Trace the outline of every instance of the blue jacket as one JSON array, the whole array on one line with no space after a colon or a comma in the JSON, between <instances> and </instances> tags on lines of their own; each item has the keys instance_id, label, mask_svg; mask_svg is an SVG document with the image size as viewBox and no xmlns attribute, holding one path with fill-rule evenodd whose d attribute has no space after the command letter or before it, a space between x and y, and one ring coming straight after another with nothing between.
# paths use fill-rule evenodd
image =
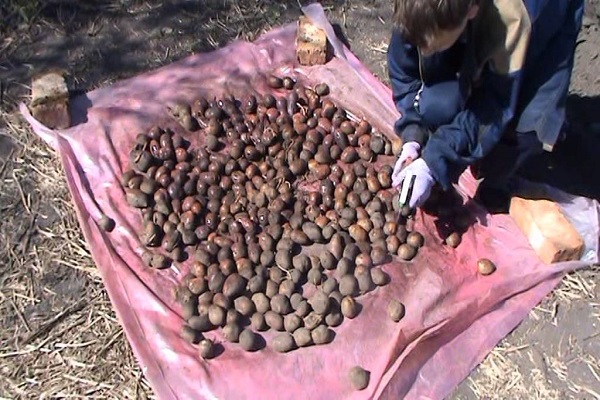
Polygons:
<instances>
[{"instance_id":1,"label":"blue jacket","mask_svg":"<svg viewBox=\"0 0 600 400\"><path fill-rule=\"evenodd\" d=\"M402 116L395 125L396 132L405 142L415 140L424 145L422 156L430 168L435 179L447 190L468 165L486 156L500 140L509 126L520 132L535 131L546 149L552 149L562 129L564 120L564 104L572 70L573 52L583 13L583 0L480 0L479 14L469 22L461 37L450 49L420 60L418 49L403 39L398 32L393 32L388 51L388 68L395 103ZM442 80L458 78L466 103L449 124L436 127L427 127L434 133L428 134L414 127L425 125L420 115L413 105L413 100L422 83L427 85L436 84L428 75Z\"/></svg>"}]
</instances>

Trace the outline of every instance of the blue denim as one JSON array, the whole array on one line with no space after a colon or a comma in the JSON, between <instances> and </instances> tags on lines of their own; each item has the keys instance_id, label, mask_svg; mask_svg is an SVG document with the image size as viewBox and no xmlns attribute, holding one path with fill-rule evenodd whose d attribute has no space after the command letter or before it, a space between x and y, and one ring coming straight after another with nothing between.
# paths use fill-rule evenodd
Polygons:
<instances>
[{"instance_id":1,"label":"blue denim","mask_svg":"<svg viewBox=\"0 0 600 400\"><path fill-rule=\"evenodd\" d=\"M425 126L432 128L446 124L451 123L456 114L461 111L464 106L465 99L460 90L458 80L450 80L437 83L430 85L425 85L419 103L418 111Z\"/></svg>"}]
</instances>

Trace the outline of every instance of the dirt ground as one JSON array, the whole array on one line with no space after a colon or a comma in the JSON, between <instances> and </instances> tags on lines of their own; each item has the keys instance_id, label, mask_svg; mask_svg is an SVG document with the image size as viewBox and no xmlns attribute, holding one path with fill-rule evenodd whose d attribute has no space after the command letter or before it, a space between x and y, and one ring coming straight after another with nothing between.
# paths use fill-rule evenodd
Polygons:
<instances>
[{"instance_id":1,"label":"dirt ground","mask_svg":"<svg viewBox=\"0 0 600 400\"><path fill-rule=\"evenodd\" d=\"M49 68L64 68L69 74L69 85L77 91L88 91L160 66L194 53L208 51L238 38L250 40L272 27L292 21L300 14L298 1L168 0L117 0L71 1L9 0L0 5L0 251L4 262L0 268L0 398L153 398L153 394L138 367L111 306L80 231L57 155L31 132L14 110L18 101L27 100L31 75ZM454 399L600 399L600 285L596 285L600 268L594 267L571 274L514 330L450 396ZM600 135L600 0L588 0L585 19L578 45L568 107L573 135L547 161L553 172L545 177L567 190L600 198L596 176ZM375 0L322 1L331 21L338 25L352 49L377 77L387 82L385 53L391 25L391 1Z\"/></svg>"}]
</instances>

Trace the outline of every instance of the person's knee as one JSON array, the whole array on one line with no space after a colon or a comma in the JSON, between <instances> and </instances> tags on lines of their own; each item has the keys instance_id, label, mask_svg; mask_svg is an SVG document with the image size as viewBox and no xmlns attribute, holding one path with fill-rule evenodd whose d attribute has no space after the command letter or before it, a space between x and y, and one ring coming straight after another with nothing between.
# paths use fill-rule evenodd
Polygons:
<instances>
[{"instance_id":1,"label":"person's knee","mask_svg":"<svg viewBox=\"0 0 600 400\"><path fill-rule=\"evenodd\" d=\"M463 99L457 82L443 82L430 87L426 87L422 93L419 105L419 112L426 124L430 127L436 127L450 123L461 110L463 105Z\"/></svg>"}]
</instances>

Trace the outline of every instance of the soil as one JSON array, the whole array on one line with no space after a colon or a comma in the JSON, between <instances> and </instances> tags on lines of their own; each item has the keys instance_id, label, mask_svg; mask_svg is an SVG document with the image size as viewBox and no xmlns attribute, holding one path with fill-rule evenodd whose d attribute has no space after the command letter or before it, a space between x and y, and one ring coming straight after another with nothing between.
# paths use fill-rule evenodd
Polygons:
<instances>
[{"instance_id":1,"label":"soil","mask_svg":"<svg viewBox=\"0 0 600 400\"><path fill-rule=\"evenodd\" d=\"M120 328L82 238L56 154L31 133L14 111L19 101L27 100L32 75L51 68L61 68L68 72L69 85L75 92L91 90L169 63L193 53L209 51L237 39L251 40L272 27L293 21L300 13L297 1L168 0L99 0L82 2L66 1L10 0L0 7L0 200L0 250L7 265L0 269L1 349L0 397L82 396L89 397L144 398L152 396ZM507 337L451 395L451 399L508 398L555 399L600 399L600 324L598 266L568 275L557 289L530 313L529 317ZM545 155L539 169L531 174L568 191L600 199L600 186L596 178L599 160L595 152L600 142L600 0L586 0L585 22L580 35L567 107L571 128L567 139L554 153ZM387 82L386 51L391 28L392 2L380 0L322 1L329 17L353 51L381 81Z\"/></svg>"}]
</instances>

